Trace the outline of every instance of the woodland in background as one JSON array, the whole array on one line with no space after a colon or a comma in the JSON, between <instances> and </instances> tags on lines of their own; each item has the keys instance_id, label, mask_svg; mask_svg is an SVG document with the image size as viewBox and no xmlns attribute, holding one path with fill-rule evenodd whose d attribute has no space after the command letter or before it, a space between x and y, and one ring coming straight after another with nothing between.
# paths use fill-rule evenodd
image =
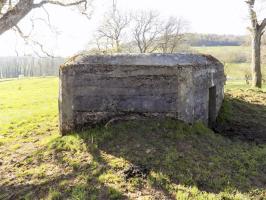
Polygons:
<instances>
[{"instance_id":1,"label":"woodland in background","mask_svg":"<svg viewBox=\"0 0 266 200\"><path fill-rule=\"evenodd\" d=\"M221 51L212 52L212 54L224 63L249 63L251 58L251 53L248 47L250 44L250 36L239 36L225 35L205 34L201 34L187 33L182 37L182 41L178 45L175 52L188 52L196 53L198 52L209 53L214 50L207 48L210 47L221 47ZM51 76L58 76L58 70L60 65L64 63L67 58L58 57L54 58L50 57L17 56L12 57L0 57L0 79L11 78L17 78L21 75L26 77ZM266 55L262 49L262 64L266 63ZM262 42L263 50L266 45L266 38L264 35ZM223 51L223 47L230 48L231 45L233 51ZM243 51L233 50L236 46L244 50ZM245 79L244 75L242 78Z\"/></svg>"},{"instance_id":2,"label":"woodland in background","mask_svg":"<svg viewBox=\"0 0 266 200\"><path fill-rule=\"evenodd\" d=\"M10 78L14 78L26 76L28 77L39 76L58 76L59 68L59 66L66 60L63 58L49 58L51 57L44 58L40 58L29 56L26 56L22 57L1 57L0 60L0 77L1 79Z\"/></svg>"}]
</instances>

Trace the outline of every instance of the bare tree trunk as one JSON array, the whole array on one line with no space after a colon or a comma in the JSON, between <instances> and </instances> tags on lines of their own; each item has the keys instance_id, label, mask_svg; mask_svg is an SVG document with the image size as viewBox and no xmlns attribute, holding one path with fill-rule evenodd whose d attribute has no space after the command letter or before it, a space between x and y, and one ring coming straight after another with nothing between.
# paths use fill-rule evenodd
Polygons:
<instances>
[{"instance_id":1,"label":"bare tree trunk","mask_svg":"<svg viewBox=\"0 0 266 200\"><path fill-rule=\"evenodd\" d=\"M116 42L116 53L120 53L121 51L119 40L120 39L116 39L115 44Z\"/></svg>"},{"instance_id":2,"label":"bare tree trunk","mask_svg":"<svg viewBox=\"0 0 266 200\"><path fill-rule=\"evenodd\" d=\"M6 31L17 25L19 21L25 17L32 9L33 5L33 0L20 0L14 7L14 8L3 15L0 19L0 35Z\"/></svg>"},{"instance_id":3,"label":"bare tree trunk","mask_svg":"<svg viewBox=\"0 0 266 200\"><path fill-rule=\"evenodd\" d=\"M252 78L252 85L255 87L261 88L262 84L262 80L261 65L261 33L260 33L257 32L252 34L252 58L251 62Z\"/></svg>"},{"instance_id":4,"label":"bare tree trunk","mask_svg":"<svg viewBox=\"0 0 266 200\"><path fill-rule=\"evenodd\" d=\"M255 87L261 88L262 84L261 62L261 38L264 33L264 30L266 26L266 18L264 18L259 24L256 13L254 9L255 1L257 0L247 0L246 3L248 4L249 10L250 19L251 23L251 27L248 29L251 31L252 43L252 59L251 63L252 77L252 85Z\"/></svg>"}]
</instances>

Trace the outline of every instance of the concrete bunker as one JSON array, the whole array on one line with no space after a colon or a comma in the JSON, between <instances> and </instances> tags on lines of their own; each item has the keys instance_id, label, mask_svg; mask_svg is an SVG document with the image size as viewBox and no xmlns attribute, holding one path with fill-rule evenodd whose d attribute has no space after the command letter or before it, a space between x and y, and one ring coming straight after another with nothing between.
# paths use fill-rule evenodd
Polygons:
<instances>
[{"instance_id":1,"label":"concrete bunker","mask_svg":"<svg viewBox=\"0 0 266 200\"><path fill-rule=\"evenodd\" d=\"M110 118L133 114L138 114L149 117L169 117L181 120L190 123L201 121L210 126L215 120L217 116L223 100L224 79L224 67L219 61L211 56L206 55L184 54L116 54L114 55L79 55L71 59L60 67L60 93L59 97L60 127L60 131L63 135L75 130L79 130L85 127L108 121Z\"/></svg>"}]
</instances>

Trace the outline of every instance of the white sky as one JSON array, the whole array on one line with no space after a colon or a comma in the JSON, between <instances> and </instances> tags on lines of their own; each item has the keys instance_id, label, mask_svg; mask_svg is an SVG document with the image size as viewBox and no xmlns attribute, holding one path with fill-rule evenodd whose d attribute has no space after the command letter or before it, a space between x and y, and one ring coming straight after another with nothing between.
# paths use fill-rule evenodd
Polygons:
<instances>
[{"instance_id":1,"label":"white sky","mask_svg":"<svg viewBox=\"0 0 266 200\"><path fill-rule=\"evenodd\" d=\"M243 0L117 0L118 8L125 11L146 10L158 10L164 16L173 16L182 17L190 23L189 32L205 33L226 34L242 35L247 33L246 28L249 24L247 12L247 7ZM80 15L76 10L68 8L63 8L55 6L46 6L46 10L49 12L51 24L56 27L61 34L56 37L51 33L47 27L42 21L38 21L34 30L34 38L46 45L45 48L56 56L70 56L85 48L89 41L93 38L93 34L104 13L112 4L112 0L94 0L93 5L93 11L90 21L85 17ZM0 56L16 55L16 51L20 56L31 52L31 47L28 47L13 31L9 31L0 36ZM19 25L25 32L31 26L30 17L39 18L46 18L45 12L41 9L37 9L28 16L23 19ZM266 9L262 9L266 6L265 0L257 0L259 9L259 18L266 17Z\"/></svg>"}]
</instances>

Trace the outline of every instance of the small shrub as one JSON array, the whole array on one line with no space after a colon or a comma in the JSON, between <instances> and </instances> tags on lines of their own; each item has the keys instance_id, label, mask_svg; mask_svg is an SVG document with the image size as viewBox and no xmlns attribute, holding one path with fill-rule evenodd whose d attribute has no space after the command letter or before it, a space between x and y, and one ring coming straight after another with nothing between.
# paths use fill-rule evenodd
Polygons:
<instances>
[{"instance_id":1,"label":"small shrub","mask_svg":"<svg viewBox=\"0 0 266 200\"><path fill-rule=\"evenodd\" d=\"M62 196L60 192L54 189L50 189L49 192L48 198L46 199L51 200L58 200L62 199Z\"/></svg>"},{"instance_id":2,"label":"small shrub","mask_svg":"<svg viewBox=\"0 0 266 200\"><path fill-rule=\"evenodd\" d=\"M71 195L71 199L74 200L82 200L87 199L87 195L86 190L84 186L78 186L74 188L73 189Z\"/></svg>"},{"instance_id":3,"label":"small shrub","mask_svg":"<svg viewBox=\"0 0 266 200\"><path fill-rule=\"evenodd\" d=\"M76 152L78 151L82 151L86 148L85 145L82 140L78 135L68 135L63 137L57 138L49 143L49 148L58 151L72 151Z\"/></svg>"},{"instance_id":4,"label":"small shrub","mask_svg":"<svg viewBox=\"0 0 266 200\"><path fill-rule=\"evenodd\" d=\"M230 101L226 98L224 100L218 116L217 119L218 123L224 124L225 123L231 120L232 112L232 105Z\"/></svg>"},{"instance_id":5,"label":"small shrub","mask_svg":"<svg viewBox=\"0 0 266 200\"><path fill-rule=\"evenodd\" d=\"M117 200L122 198L122 193L118 191L113 188L108 188L108 193L110 200Z\"/></svg>"},{"instance_id":6,"label":"small shrub","mask_svg":"<svg viewBox=\"0 0 266 200\"><path fill-rule=\"evenodd\" d=\"M207 133L211 133L212 131L201 122L199 122L195 123L192 127L192 133L195 134L203 135Z\"/></svg>"}]
</instances>

